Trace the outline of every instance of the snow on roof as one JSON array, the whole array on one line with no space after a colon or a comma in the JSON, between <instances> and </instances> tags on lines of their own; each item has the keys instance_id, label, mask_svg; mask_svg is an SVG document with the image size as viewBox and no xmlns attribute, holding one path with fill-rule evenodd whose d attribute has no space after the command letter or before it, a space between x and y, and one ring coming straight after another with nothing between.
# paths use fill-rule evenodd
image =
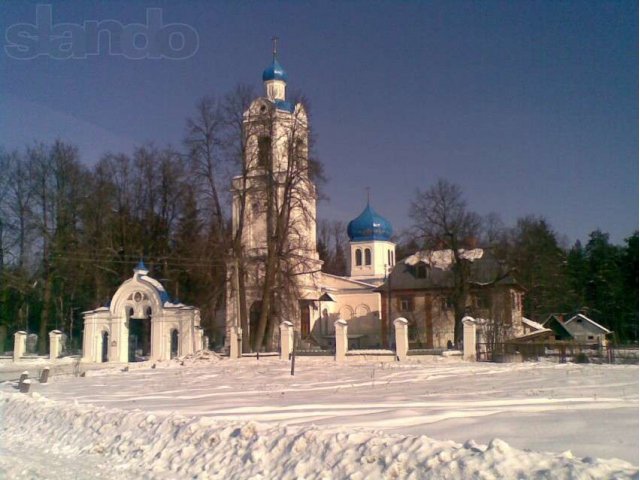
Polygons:
<instances>
[{"instance_id":1,"label":"snow on roof","mask_svg":"<svg viewBox=\"0 0 640 480\"><path fill-rule=\"evenodd\" d=\"M109 309L110 308L102 306L104 307L95 308L97 309L82 312L82 315L95 313L103 311L109 311Z\"/></svg>"},{"instance_id":2,"label":"snow on roof","mask_svg":"<svg viewBox=\"0 0 640 480\"><path fill-rule=\"evenodd\" d=\"M185 307L185 305L181 303L173 303L169 301L165 301L163 305L164 308L180 308Z\"/></svg>"},{"instance_id":3,"label":"snow on roof","mask_svg":"<svg viewBox=\"0 0 640 480\"><path fill-rule=\"evenodd\" d=\"M340 282L344 282L364 287L373 288L376 286L361 280L357 280L347 277L330 274L325 272L321 272L321 282L323 277L327 277L328 280L334 279ZM326 282L321 284L321 288L324 290L335 290L337 289L327 286Z\"/></svg>"},{"instance_id":4,"label":"snow on roof","mask_svg":"<svg viewBox=\"0 0 640 480\"><path fill-rule=\"evenodd\" d=\"M454 257L453 250L449 249L444 250L426 250L420 251L408 257L404 261L405 264L412 266L422 262L430 266L444 270L448 269L454 261ZM461 257L472 262L483 257L484 252L482 248L468 250L462 249L458 250Z\"/></svg>"},{"instance_id":5,"label":"snow on roof","mask_svg":"<svg viewBox=\"0 0 640 480\"><path fill-rule=\"evenodd\" d=\"M582 314L577 314L565 322L565 324L571 323L573 321L579 319L585 320L600 329L604 332L608 334L613 333L612 331L608 329L594 321Z\"/></svg>"},{"instance_id":6,"label":"snow on roof","mask_svg":"<svg viewBox=\"0 0 640 480\"><path fill-rule=\"evenodd\" d=\"M148 283L152 286L158 291L161 301L165 303L170 301L170 298L163 285L157 280L147 275L140 275L140 279Z\"/></svg>"},{"instance_id":7,"label":"snow on roof","mask_svg":"<svg viewBox=\"0 0 640 480\"><path fill-rule=\"evenodd\" d=\"M527 340L543 336L545 334L549 333L553 333L553 330L547 328L543 328L540 330L536 330L527 334L526 334L513 338L513 340L518 341L523 340ZM535 323L537 322L532 322Z\"/></svg>"},{"instance_id":8,"label":"snow on roof","mask_svg":"<svg viewBox=\"0 0 640 480\"><path fill-rule=\"evenodd\" d=\"M546 328L541 324L524 317L522 317L522 323L536 330L549 330Z\"/></svg>"}]
</instances>

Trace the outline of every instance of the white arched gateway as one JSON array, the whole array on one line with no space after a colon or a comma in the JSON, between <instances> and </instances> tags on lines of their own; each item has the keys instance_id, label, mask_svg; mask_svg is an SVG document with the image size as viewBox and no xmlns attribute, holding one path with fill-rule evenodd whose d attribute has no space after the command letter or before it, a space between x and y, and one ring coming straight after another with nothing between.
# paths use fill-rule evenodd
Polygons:
<instances>
[{"instance_id":1,"label":"white arched gateway","mask_svg":"<svg viewBox=\"0 0 640 480\"><path fill-rule=\"evenodd\" d=\"M123 283L113 297L109 307L103 307L84 313L83 360L90 362L129 362L145 360L167 360L175 356L180 356L202 350L203 340L199 309L178 303L171 303L169 296L160 282L148 276L148 270L141 261L134 270L134 276Z\"/></svg>"}]
</instances>

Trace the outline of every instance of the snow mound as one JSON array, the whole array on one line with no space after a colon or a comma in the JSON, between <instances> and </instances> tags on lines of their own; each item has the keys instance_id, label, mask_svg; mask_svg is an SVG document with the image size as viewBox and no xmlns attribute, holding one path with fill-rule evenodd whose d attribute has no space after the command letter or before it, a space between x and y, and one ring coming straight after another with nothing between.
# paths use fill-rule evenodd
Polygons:
<instances>
[{"instance_id":1,"label":"snow mound","mask_svg":"<svg viewBox=\"0 0 640 480\"><path fill-rule=\"evenodd\" d=\"M421 262L431 267L446 270L450 268L454 260L454 252L450 249L438 250L433 251L427 250L420 251L408 257L404 260L405 264L413 266ZM460 249L459 254L461 258L468 260L472 262L483 257L484 252L483 249L472 249L470 250Z\"/></svg>"},{"instance_id":2,"label":"snow mound","mask_svg":"<svg viewBox=\"0 0 640 480\"><path fill-rule=\"evenodd\" d=\"M196 364L201 364L207 362L217 362L223 359L219 354L212 351L203 350L197 352L180 357L174 358L173 360L185 365Z\"/></svg>"},{"instance_id":3,"label":"snow mound","mask_svg":"<svg viewBox=\"0 0 640 480\"><path fill-rule=\"evenodd\" d=\"M143 469L156 479L205 478L317 479L422 478L455 479L461 478L568 479L637 478L638 469L623 460L577 459L569 452L558 454L525 451L513 448L497 438L485 446L469 441L463 445L450 441L437 441L425 436L392 435L381 432L294 426L266 425L253 422L223 422L207 417L193 417L174 414L162 415L139 411L125 411L100 407L56 402L42 398L10 393L0 393L0 412L3 438L19 442L27 438L32 442L39 441L44 452L62 449L69 454L74 451L80 461L88 454L105 456L113 461L114 468Z\"/></svg>"}]
</instances>

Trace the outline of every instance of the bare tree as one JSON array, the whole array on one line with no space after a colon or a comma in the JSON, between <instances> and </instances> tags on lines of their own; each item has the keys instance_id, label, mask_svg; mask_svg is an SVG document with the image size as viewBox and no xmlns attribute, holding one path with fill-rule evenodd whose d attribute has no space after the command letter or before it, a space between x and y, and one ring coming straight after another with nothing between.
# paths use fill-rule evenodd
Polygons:
<instances>
[{"instance_id":1,"label":"bare tree","mask_svg":"<svg viewBox=\"0 0 640 480\"><path fill-rule=\"evenodd\" d=\"M222 181L227 179L223 174L225 157L223 148L225 133L225 119L221 108L215 98L211 96L201 98L196 107L196 114L187 120L186 133L184 143L188 150L189 157L198 188L199 193L204 197L204 209L208 212L215 234L219 236L217 243L221 244L224 236L226 221L221 204L220 192L224 190Z\"/></svg>"},{"instance_id":2,"label":"bare tree","mask_svg":"<svg viewBox=\"0 0 640 480\"><path fill-rule=\"evenodd\" d=\"M324 219L318 222L318 229L317 233L318 243L317 248L320 258L323 262L323 271L327 273L342 276L347 275L347 256L344 249L348 246L347 228L344 222L335 220L331 221Z\"/></svg>"},{"instance_id":3,"label":"bare tree","mask_svg":"<svg viewBox=\"0 0 640 480\"><path fill-rule=\"evenodd\" d=\"M463 255L463 249L473 245L480 231L481 221L477 214L468 210L461 188L440 178L435 185L423 191L418 190L410 208L410 217L413 221L412 227L418 236L422 239L426 248L435 249L451 249L453 257L452 269L454 282L452 299L454 304L455 319L454 334L456 342L461 341L462 337L462 325L461 321L466 311L466 303L469 296L469 283L470 261L465 259Z\"/></svg>"},{"instance_id":4,"label":"bare tree","mask_svg":"<svg viewBox=\"0 0 640 480\"><path fill-rule=\"evenodd\" d=\"M252 298L258 298L259 312L255 310L250 340L254 350L270 347L274 328L278 319L291 319L299 315L301 307L298 301L303 288L314 288L309 283L320 266L315 247L315 206L316 192L311 177L311 173L307 116L301 104L288 111L282 110L266 98L254 101L244 115L243 124L244 152L243 173L233 181L235 221L233 228L236 248L240 249L245 269L244 275L249 279L247 285L253 285ZM251 229L239 228L239 222L251 225Z\"/></svg>"},{"instance_id":5,"label":"bare tree","mask_svg":"<svg viewBox=\"0 0 640 480\"><path fill-rule=\"evenodd\" d=\"M247 156L247 141L250 135L245 130L244 112L248 110L255 95L253 88L246 85L238 85L234 90L225 96L221 106L224 120L225 134L223 145L229 162L240 170L240 174L232 180L233 201L235 212L231 235L231 257L227 262L229 272L227 286L234 291L237 305L234 305L241 329L246 333L242 338L242 350L247 353L251 349L249 333L249 316L247 306L246 283L248 272L243 240L245 233L245 223L247 208L247 197L251 167L245 160ZM227 310L233 307L227 305Z\"/></svg>"}]
</instances>

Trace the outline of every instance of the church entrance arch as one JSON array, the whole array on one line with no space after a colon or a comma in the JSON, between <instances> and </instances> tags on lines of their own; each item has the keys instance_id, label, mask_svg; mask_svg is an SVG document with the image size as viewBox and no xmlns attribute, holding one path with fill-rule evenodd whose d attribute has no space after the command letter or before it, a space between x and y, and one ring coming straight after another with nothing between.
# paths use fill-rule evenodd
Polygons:
<instances>
[{"instance_id":1,"label":"church entrance arch","mask_svg":"<svg viewBox=\"0 0 640 480\"><path fill-rule=\"evenodd\" d=\"M171 332L171 336L170 357L172 359L178 356L179 352L179 334L177 329L173 329Z\"/></svg>"},{"instance_id":2,"label":"church entrance arch","mask_svg":"<svg viewBox=\"0 0 640 480\"><path fill-rule=\"evenodd\" d=\"M151 323L152 309L149 307L144 310L144 314L135 316L133 308L128 309L129 345L129 362L144 361L150 359L151 349Z\"/></svg>"},{"instance_id":3,"label":"church entrance arch","mask_svg":"<svg viewBox=\"0 0 640 480\"><path fill-rule=\"evenodd\" d=\"M109 334L106 330L102 333L101 354L101 360L104 364L104 362L108 362L109 358L108 359L109 345Z\"/></svg>"}]
</instances>

